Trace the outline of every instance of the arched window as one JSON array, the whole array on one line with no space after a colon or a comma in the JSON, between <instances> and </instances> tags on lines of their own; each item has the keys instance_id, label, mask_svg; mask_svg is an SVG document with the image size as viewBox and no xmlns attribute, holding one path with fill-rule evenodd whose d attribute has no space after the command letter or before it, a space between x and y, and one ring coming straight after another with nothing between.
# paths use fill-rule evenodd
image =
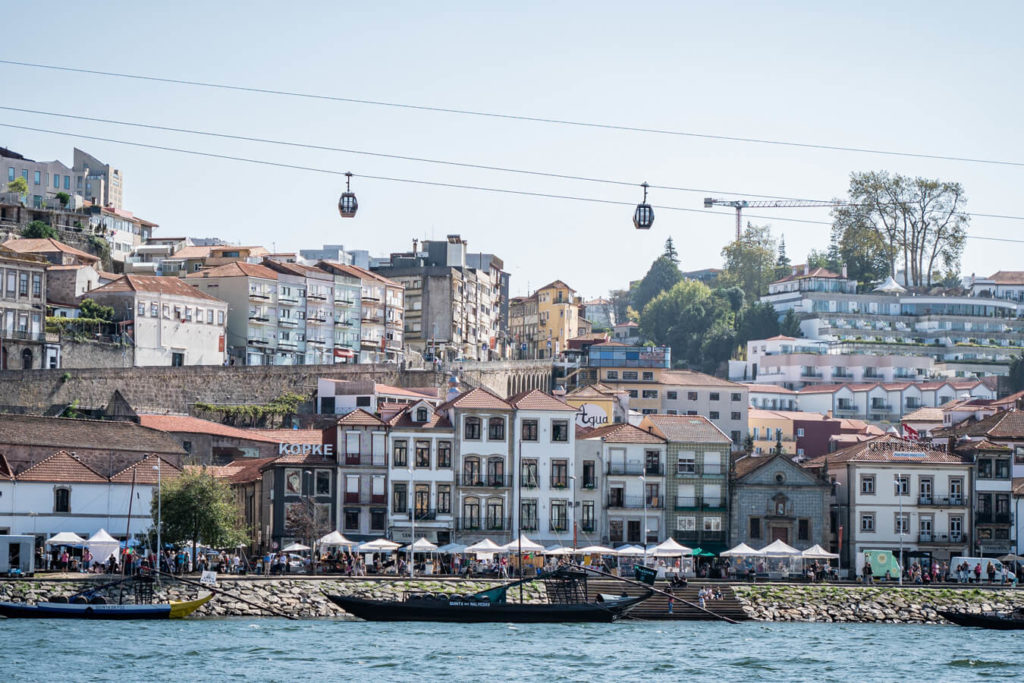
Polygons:
<instances>
[{"instance_id":1,"label":"arched window","mask_svg":"<svg viewBox=\"0 0 1024 683\"><path fill-rule=\"evenodd\" d=\"M487 482L489 486L504 486L504 460L500 458L490 458L487 464Z\"/></svg>"},{"instance_id":2,"label":"arched window","mask_svg":"<svg viewBox=\"0 0 1024 683\"><path fill-rule=\"evenodd\" d=\"M463 467L463 485L471 486L478 485L483 485L481 473L481 466L479 458L475 457L468 457L464 460Z\"/></svg>"},{"instance_id":3,"label":"arched window","mask_svg":"<svg viewBox=\"0 0 1024 683\"><path fill-rule=\"evenodd\" d=\"M463 501L462 518L462 528L468 530L480 529L480 502L479 498L473 497L468 497Z\"/></svg>"},{"instance_id":4,"label":"arched window","mask_svg":"<svg viewBox=\"0 0 1024 683\"><path fill-rule=\"evenodd\" d=\"M70 489L64 487L54 488L54 513L70 513Z\"/></svg>"},{"instance_id":5,"label":"arched window","mask_svg":"<svg viewBox=\"0 0 1024 683\"><path fill-rule=\"evenodd\" d=\"M32 369L33 359L33 354L31 350L27 348L22 351L22 363L23 369Z\"/></svg>"},{"instance_id":6,"label":"arched window","mask_svg":"<svg viewBox=\"0 0 1024 683\"><path fill-rule=\"evenodd\" d=\"M468 440L479 440L481 437L481 420L477 417L466 417L464 424L464 438Z\"/></svg>"},{"instance_id":7,"label":"arched window","mask_svg":"<svg viewBox=\"0 0 1024 683\"><path fill-rule=\"evenodd\" d=\"M505 440L505 420L501 417L491 417L488 422L488 440Z\"/></svg>"},{"instance_id":8,"label":"arched window","mask_svg":"<svg viewBox=\"0 0 1024 683\"><path fill-rule=\"evenodd\" d=\"M492 498L487 500L486 507L486 517L485 521L486 529L490 531L499 531L505 529L504 508L504 500L500 498Z\"/></svg>"}]
</instances>

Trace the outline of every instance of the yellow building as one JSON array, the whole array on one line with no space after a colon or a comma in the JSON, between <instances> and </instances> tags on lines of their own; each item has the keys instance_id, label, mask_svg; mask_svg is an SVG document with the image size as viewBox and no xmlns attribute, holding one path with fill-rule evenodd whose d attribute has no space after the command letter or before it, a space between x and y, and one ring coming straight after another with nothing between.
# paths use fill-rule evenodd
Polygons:
<instances>
[{"instance_id":1,"label":"yellow building","mask_svg":"<svg viewBox=\"0 0 1024 683\"><path fill-rule=\"evenodd\" d=\"M571 406L577 409L576 418L577 426L591 429L626 421L629 402L627 392L599 383L583 387L572 392L565 396L564 400Z\"/></svg>"},{"instance_id":2,"label":"yellow building","mask_svg":"<svg viewBox=\"0 0 1024 683\"><path fill-rule=\"evenodd\" d=\"M794 415L802 416L806 413L794 413L787 411L774 411L750 408L748 412L748 431L753 439L754 453L771 453L775 449L780 437L784 453L795 455Z\"/></svg>"},{"instance_id":3,"label":"yellow building","mask_svg":"<svg viewBox=\"0 0 1024 683\"><path fill-rule=\"evenodd\" d=\"M559 279L535 291L535 295L537 299L539 344L538 355L542 358L551 357L568 349L568 340L579 335L579 308L582 300L575 296L575 290Z\"/></svg>"}]
</instances>

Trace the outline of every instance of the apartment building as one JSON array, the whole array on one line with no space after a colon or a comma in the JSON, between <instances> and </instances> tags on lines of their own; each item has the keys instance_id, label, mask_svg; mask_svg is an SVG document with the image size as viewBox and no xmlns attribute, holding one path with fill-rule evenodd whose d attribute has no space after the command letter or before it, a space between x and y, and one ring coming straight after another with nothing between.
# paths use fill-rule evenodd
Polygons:
<instances>
[{"instance_id":1,"label":"apartment building","mask_svg":"<svg viewBox=\"0 0 1024 683\"><path fill-rule=\"evenodd\" d=\"M39 256L20 254L0 244L0 369L38 369L44 367L47 261Z\"/></svg>"},{"instance_id":2,"label":"apartment building","mask_svg":"<svg viewBox=\"0 0 1024 683\"><path fill-rule=\"evenodd\" d=\"M78 195L95 205L120 209L123 203L123 175L121 171L102 162L82 150L75 148L73 154L73 165L69 167L59 161L37 162L7 148L0 148L0 163L4 169L6 178L5 185L18 177L24 178L30 187L28 193L33 206L41 207L48 201L53 201L57 193L63 192L72 195Z\"/></svg>"},{"instance_id":3,"label":"apartment building","mask_svg":"<svg viewBox=\"0 0 1024 683\"><path fill-rule=\"evenodd\" d=\"M324 445L329 445L337 457L339 484L337 494L342 523L339 528L351 540L367 540L383 535L387 527L387 505L388 445L387 425L376 416L360 408L338 418L335 424L324 430Z\"/></svg>"},{"instance_id":4,"label":"apartment building","mask_svg":"<svg viewBox=\"0 0 1024 683\"><path fill-rule=\"evenodd\" d=\"M335 363L335 340L334 275L323 270L299 264L282 262L267 258L262 265L278 273L278 289L277 294L278 348L292 348L297 351L302 344L305 350L305 363L316 365ZM348 359L353 359L354 351L349 349Z\"/></svg>"},{"instance_id":5,"label":"apartment building","mask_svg":"<svg viewBox=\"0 0 1024 683\"><path fill-rule=\"evenodd\" d=\"M127 262L137 248L152 237L153 230L159 226L155 223L143 219L124 209L112 206L94 206L87 208L89 228L92 233L106 240L109 246L111 260L121 263Z\"/></svg>"},{"instance_id":6,"label":"apartment building","mask_svg":"<svg viewBox=\"0 0 1024 683\"><path fill-rule=\"evenodd\" d=\"M520 360L539 358L540 334L538 303L536 296L528 296L526 297L514 297L509 303L509 328L513 353L512 357Z\"/></svg>"},{"instance_id":7,"label":"apartment building","mask_svg":"<svg viewBox=\"0 0 1024 683\"><path fill-rule=\"evenodd\" d=\"M904 414L910 413L922 407L937 407L964 396L986 399L995 399L995 390L990 384L977 379L947 380L946 381L889 383L856 383L805 387L797 392L797 402L801 410L809 412L828 413L836 417L843 417L875 421L898 422Z\"/></svg>"},{"instance_id":8,"label":"apartment building","mask_svg":"<svg viewBox=\"0 0 1024 683\"><path fill-rule=\"evenodd\" d=\"M606 330L611 330L615 327L616 321L614 304L607 298L600 297L595 299L583 302L584 317L596 328Z\"/></svg>"},{"instance_id":9,"label":"apartment building","mask_svg":"<svg viewBox=\"0 0 1024 683\"><path fill-rule=\"evenodd\" d=\"M578 336L580 327L579 312L582 300L575 295L575 290L561 280L556 280L538 289L534 294L537 299L538 321L538 358L549 358L564 352L568 347L568 340Z\"/></svg>"},{"instance_id":10,"label":"apartment building","mask_svg":"<svg viewBox=\"0 0 1024 683\"><path fill-rule=\"evenodd\" d=\"M404 335L405 291L401 283L368 270L352 265L345 265L321 260L316 267L336 275L348 276L360 280L360 349L357 362L366 363L401 362L404 357Z\"/></svg>"}]
</instances>

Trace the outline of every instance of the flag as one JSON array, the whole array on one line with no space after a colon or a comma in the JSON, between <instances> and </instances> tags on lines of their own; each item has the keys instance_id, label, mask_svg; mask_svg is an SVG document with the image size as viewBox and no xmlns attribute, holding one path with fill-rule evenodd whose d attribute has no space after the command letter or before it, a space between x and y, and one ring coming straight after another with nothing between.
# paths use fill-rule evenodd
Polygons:
<instances>
[{"instance_id":1,"label":"flag","mask_svg":"<svg viewBox=\"0 0 1024 683\"><path fill-rule=\"evenodd\" d=\"M904 438L915 441L919 440L919 432L911 427L905 423L902 423L903 432Z\"/></svg>"}]
</instances>

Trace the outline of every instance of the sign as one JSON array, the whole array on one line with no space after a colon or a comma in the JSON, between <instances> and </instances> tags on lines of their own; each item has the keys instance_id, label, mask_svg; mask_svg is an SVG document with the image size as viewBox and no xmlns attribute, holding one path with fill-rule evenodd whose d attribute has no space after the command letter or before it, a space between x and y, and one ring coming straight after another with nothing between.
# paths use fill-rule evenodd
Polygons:
<instances>
[{"instance_id":1,"label":"sign","mask_svg":"<svg viewBox=\"0 0 1024 683\"><path fill-rule=\"evenodd\" d=\"M636 581L653 586L658 572L655 569L638 564L634 566L634 576Z\"/></svg>"},{"instance_id":2,"label":"sign","mask_svg":"<svg viewBox=\"0 0 1024 683\"><path fill-rule=\"evenodd\" d=\"M200 579L199 583L206 586L216 587L216 571L203 571Z\"/></svg>"},{"instance_id":3,"label":"sign","mask_svg":"<svg viewBox=\"0 0 1024 683\"><path fill-rule=\"evenodd\" d=\"M330 456L334 455L334 444L309 444L279 443L279 455L309 455Z\"/></svg>"},{"instance_id":4,"label":"sign","mask_svg":"<svg viewBox=\"0 0 1024 683\"><path fill-rule=\"evenodd\" d=\"M581 427L594 428L609 424L609 418L605 410L597 404L589 403L584 403L578 407L576 414L576 425Z\"/></svg>"},{"instance_id":5,"label":"sign","mask_svg":"<svg viewBox=\"0 0 1024 683\"><path fill-rule=\"evenodd\" d=\"M522 343L520 348L521 348L522 351L526 351L527 349L527 345L526 343Z\"/></svg>"}]
</instances>

